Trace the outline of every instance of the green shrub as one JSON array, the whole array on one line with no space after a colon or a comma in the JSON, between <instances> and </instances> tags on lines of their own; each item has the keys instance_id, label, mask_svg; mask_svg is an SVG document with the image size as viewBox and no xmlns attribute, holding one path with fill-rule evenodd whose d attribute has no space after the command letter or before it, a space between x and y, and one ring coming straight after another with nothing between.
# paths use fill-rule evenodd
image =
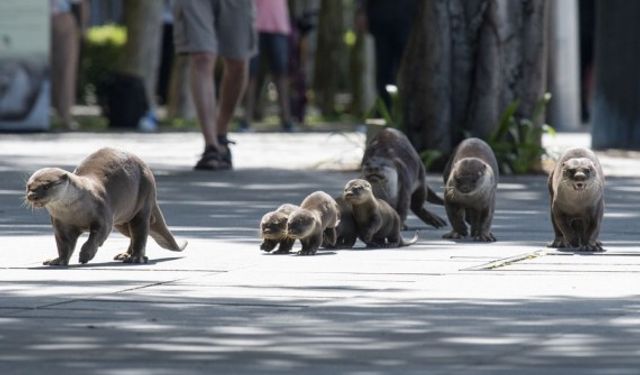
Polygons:
<instances>
[{"instance_id":1,"label":"green shrub","mask_svg":"<svg viewBox=\"0 0 640 375\"><path fill-rule=\"evenodd\" d=\"M78 102L85 104L96 104L98 100L99 88L108 78L110 74L115 68L123 52L123 48L127 37L125 27L111 24L102 26L93 27L88 30L84 40L82 54L80 62L78 80Z\"/></svg>"},{"instance_id":2,"label":"green shrub","mask_svg":"<svg viewBox=\"0 0 640 375\"><path fill-rule=\"evenodd\" d=\"M488 143L492 148L496 156L501 172L507 174L524 174L532 171L539 165L541 157L547 153L541 145L541 136L546 133L555 134L555 130L550 125L535 126L536 122L540 121L545 111L546 106L551 98L551 93L546 93L536 104L531 119L525 118L518 118L515 114L520 104L519 100L512 102L501 115L497 127L488 139Z\"/></svg>"}]
</instances>

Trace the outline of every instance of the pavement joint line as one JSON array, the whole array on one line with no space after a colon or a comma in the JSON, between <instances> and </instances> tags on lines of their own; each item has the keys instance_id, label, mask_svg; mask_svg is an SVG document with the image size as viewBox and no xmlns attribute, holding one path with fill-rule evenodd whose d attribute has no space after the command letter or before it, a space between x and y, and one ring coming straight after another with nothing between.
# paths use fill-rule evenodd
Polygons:
<instances>
[{"instance_id":1,"label":"pavement joint line","mask_svg":"<svg viewBox=\"0 0 640 375\"><path fill-rule=\"evenodd\" d=\"M48 268L40 266L36 267L22 266L18 266L0 267L3 270L35 270L33 271L42 270L46 271L49 270L57 270L100 271L133 271L137 272L141 271L146 272L175 272L196 273L211 274L228 273L229 270L194 269L158 269L148 268L148 269L128 267L106 267L108 268L97 267L89 265L90 266L77 266L54 268Z\"/></svg>"},{"instance_id":2,"label":"pavement joint line","mask_svg":"<svg viewBox=\"0 0 640 375\"><path fill-rule=\"evenodd\" d=\"M547 250L538 250L531 252L525 253L505 258L500 259L479 265L466 268L460 269L460 271L488 271L493 270L526 260L529 260L541 257L547 254Z\"/></svg>"}]
</instances>

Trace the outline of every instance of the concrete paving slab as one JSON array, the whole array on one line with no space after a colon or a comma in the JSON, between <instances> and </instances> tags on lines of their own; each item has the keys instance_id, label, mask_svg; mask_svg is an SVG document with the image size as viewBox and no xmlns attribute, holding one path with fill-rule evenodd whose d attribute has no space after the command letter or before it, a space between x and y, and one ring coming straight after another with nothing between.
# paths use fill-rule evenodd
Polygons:
<instances>
[{"instance_id":1,"label":"concrete paving slab","mask_svg":"<svg viewBox=\"0 0 640 375\"><path fill-rule=\"evenodd\" d=\"M353 169L361 156L364 137L360 134L239 134L234 152L236 171L205 173L190 171L202 144L198 133L148 134L75 134L2 135L0 142L0 374L99 374L110 375L231 373L236 374L529 374L637 374L640 367L640 262L636 219L640 210L640 177L611 167L606 191L607 205L602 237L607 252L584 256L545 248L552 236L545 176L503 177L499 187L494 231L500 242L487 244L440 239L447 229L428 228L410 214L408 237L417 229L421 240L416 245L399 249L366 250L360 244L353 250L322 251L315 257L265 255L259 249L257 229L261 215L284 202L298 202L315 189L338 195L346 181L358 175ZM132 150L149 162L157 176L160 203L172 231L190 244L182 254L165 251L151 241L148 246L149 265L124 265L111 259L128 245L127 239L114 232L89 265L77 264L77 253L68 268L42 267L42 262L56 253L47 213L28 210L21 204L25 179L37 168L54 165L72 169L82 158L104 144ZM442 192L440 176L428 175L429 185ZM556 147L571 145L565 137ZM444 217L443 207L430 207Z\"/></svg>"}]
</instances>

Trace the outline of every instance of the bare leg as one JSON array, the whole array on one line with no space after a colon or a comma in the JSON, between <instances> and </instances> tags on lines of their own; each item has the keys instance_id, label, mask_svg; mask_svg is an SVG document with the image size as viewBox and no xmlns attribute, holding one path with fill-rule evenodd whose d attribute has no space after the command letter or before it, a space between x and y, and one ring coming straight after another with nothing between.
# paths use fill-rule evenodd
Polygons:
<instances>
[{"instance_id":1,"label":"bare leg","mask_svg":"<svg viewBox=\"0 0 640 375\"><path fill-rule=\"evenodd\" d=\"M220 96L220 104L217 119L217 134L226 134L228 131L229 123L234 113L235 108L242 96L247 83L248 73L248 65L247 60L241 59L234 59L224 58L224 70L221 87Z\"/></svg>"},{"instance_id":2,"label":"bare leg","mask_svg":"<svg viewBox=\"0 0 640 375\"><path fill-rule=\"evenodd\" d=\"M216 127L216 108L215 87L213 72L215 66L216 56L211 53L203 52L191 54L190 78L192 95L196 109L198 119L205 142L205 146L212 146L220 150L220 146L217 139L218 131Z\"/></svg>"},{"instance_id":3,"label":"bare leg","mask_svg":"<svg viewBox=\"0 0 640 375\"><path fill-rule=\"evenodd\" d=\"M245 98L244 113L243 120L248 128L251 123L253 118L253 114L255 107L256 99L257 81L255 77L251 76L248 81L248 82L245 94Z\"/></svg>"}]
</instances>

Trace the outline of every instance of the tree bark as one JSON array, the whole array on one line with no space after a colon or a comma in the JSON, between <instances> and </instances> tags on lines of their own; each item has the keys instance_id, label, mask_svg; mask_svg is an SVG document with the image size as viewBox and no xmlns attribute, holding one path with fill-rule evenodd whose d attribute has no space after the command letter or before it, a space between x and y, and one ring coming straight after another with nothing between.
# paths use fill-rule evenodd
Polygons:
<instances>
[{"instance_id":1,"label":"tree bark","mask_svg":"<svg viewBox=\"0 0 640 375\"><path fill-rule=\"evenodd\" d=\"M326 115L330 115L335 113L335 97L338 90L341 65L341 57L345 50L343 40L344 31L343 12L343 5L342 0L326 0L321 2L317 33L317 43L313 84L316 102L319 106L322 113Z\"/></svg>"},{"instance_id":2,"label":"tree bark","mask_svg":"<svg viewBox=\"0 0 640 375\"><path fill-rule=\"evenodd\" d=\"M142 78L149 104L153 108L155 104L155 88L157 80L159 65L161 43L163 2L155 0L137 0L133 1L125 1L123 5L124 23L127 29L127 41L125 45L123 57L120 63L120 71Z\"/></svg>"},{"instance_id":3,"label":"tree bark","mask_svg":"<svg viewBox=\"0 0 640 375\"><path fill-rule=\"evenodd\" d=\"M445 157L466 134L486 139L494 129L502 112L513 100L521 100L517 116L530 117L537 101L543 96L546 86L546 29L548 0L427 0L419 2L419 9L399 76L399 87L403 105L404 128L418 150L434 149L441 151Z\"/></svg>"},{"instance_id":4,"label":"tree bark","mask_svg":"<svg viewBox=\"0 0 640 375\"><path fill-rule=\"evenodd\" d=\"M595 92L593 106L592 147L596 149L616 148L627 149L640 149L640 108L639 104L640 94L640 70L637 65L640 58L640 40L638 36L640 28L637 17L640 12L640 1L607 0L596 2L595 63Z\"/></svg>"}]
</instances>

